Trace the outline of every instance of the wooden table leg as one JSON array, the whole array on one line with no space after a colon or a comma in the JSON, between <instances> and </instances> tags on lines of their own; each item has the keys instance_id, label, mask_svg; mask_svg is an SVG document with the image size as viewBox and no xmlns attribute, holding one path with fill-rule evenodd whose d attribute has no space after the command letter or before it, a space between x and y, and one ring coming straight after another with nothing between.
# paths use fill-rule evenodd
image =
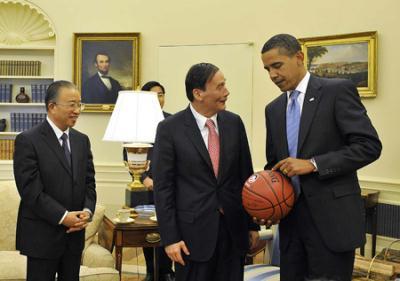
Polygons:
<instances>
[{"instance_id":1,"label":"wooden table leg","mask_svg":"<svg viewBox=\"0 0 400 281\"><path fill-rule=\"evenodd\" d=\"M371 211L372 213L371 218L372 220L371 225L372 243L372 256L370 257L374 257L376 252L376 248L377 232L377 206L374 206Z\"/></svg>"},{"instance_id":2,"label":"wooden table leg","mask_svg":"<svg viewBox=\"0 0 400 281\"><path fill-rule=\"evenodd\" d=\"M154 281L159 281L159 261L158 263L159 257L159 247L153 247L153 254L154 276Z\"/></svg>"},{"instance_id":3,"label":"wooden table leg","mask_svg":"<svg viewBox=\"0 0 400 281\"><path fill-rule=\"evenodd\" d=\"M122 270L122 247L120 246L115 246L116 261L116 265L115 266L116 270L118 270L120 276L120 280L121 280Z\"/></svg>"}]
</instances>

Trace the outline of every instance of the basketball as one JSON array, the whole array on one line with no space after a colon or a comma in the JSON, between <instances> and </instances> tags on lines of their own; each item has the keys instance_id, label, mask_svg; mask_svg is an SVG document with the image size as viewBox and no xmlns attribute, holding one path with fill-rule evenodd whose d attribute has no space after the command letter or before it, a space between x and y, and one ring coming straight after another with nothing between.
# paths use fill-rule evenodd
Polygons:
<instances>
[{"instance_id":1,"label":"basketball","mask_svg":"<svg viewBox=\"0 0 400 281\"><path fill-rule=\"evenodd\" d=\"M242 198L243 206L250 216L255 217L258 219L270 220L274 223L276 223L287 215L293 207L295 199L295 195L294 190L289 180L279 172L270 170L263 170L265 171L256 172L248 178L243 187L242 194Z\"/></svg>"}]
</instances>

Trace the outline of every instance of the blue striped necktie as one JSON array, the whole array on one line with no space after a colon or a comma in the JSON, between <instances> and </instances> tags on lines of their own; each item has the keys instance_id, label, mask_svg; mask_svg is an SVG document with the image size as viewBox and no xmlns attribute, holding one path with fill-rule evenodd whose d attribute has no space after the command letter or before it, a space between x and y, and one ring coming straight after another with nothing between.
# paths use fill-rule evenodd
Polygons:
<instances>
[{"instance_id":1,"label":"blue striped necktie","mask_svg":"<svg viewBox=\"0 0 400 281\"><path fill-rule=\"evenodd\" d=\"M300 93L299 91L295 90L290 93L289 98L289 103L286 114L286 127L288 147L289 156L295 158L297 157L298 141L300 121L301 114L300 107L299 103L297 99ZM291 179L297 198L301 192L299 176L293 176Z\"/></svg>"}]
</instances>

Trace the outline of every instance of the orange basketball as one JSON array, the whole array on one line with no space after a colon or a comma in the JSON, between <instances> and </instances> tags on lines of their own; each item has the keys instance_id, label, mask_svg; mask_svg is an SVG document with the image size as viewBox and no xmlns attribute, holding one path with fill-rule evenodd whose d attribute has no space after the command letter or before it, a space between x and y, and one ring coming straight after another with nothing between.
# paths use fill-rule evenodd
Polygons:
<instances>
[{"instance_id":1,"label":"orange basketball","mask_svg":"<svg viewBox=\"0 0 400 281\"><path fill-rule=\"evenodd\" d=\"M257 172L248 178L243 187L242 194L242 198L243 206L250 216L260 219L270 220L273 222L277 222L286 216L290 211L294 205L295 197L294 190L289 180L279 172L270 170L266 170Z\"/></svg>"}]
</instances>

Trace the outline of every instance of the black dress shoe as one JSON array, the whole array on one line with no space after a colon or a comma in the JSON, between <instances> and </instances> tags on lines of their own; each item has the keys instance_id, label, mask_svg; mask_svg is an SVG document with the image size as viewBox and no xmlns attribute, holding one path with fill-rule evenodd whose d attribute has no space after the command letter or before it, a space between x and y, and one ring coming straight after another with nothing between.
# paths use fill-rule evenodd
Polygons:
<instances>
[{"instance_id":1,"label":"black dress shoe","mask_svg":"<svg viewBox=\"0 0 400 281\"><path fill-rule=\"evenodd\" d=\"M151 273L147 273L144 279L142 280L145 281L154 281L154 275Z\"/></svg>"},{"instance_id":2,"label":"black dress shoe","mask_svg":"<svg viewBox=\"0 0 400 281\"><path fill-rule=\"evenodd\" d=\"M160 281L175 281L175 277L173 273L169 273L167 274L162 274L160 277Z\"/></svg>"}]
</instances>

